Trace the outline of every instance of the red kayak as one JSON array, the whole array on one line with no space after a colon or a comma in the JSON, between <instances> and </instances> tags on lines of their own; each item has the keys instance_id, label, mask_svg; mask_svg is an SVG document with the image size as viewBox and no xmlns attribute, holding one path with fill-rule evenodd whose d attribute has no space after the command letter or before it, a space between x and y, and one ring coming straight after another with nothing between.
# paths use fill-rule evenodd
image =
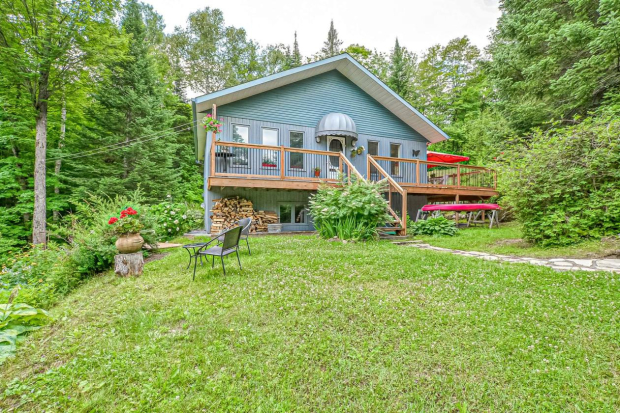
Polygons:
<instances>
[{"instance_id":1,"label":"red kayak","mask_svg":"<svg viewBox=\"0 0 620 413\"><path fill-rule=\"evenodd\" d=\"M499 204L439 204L437 205L425 205L422 209L422 211L467 211L490 210L500 210Z\"/></svg>"}]
</instances>

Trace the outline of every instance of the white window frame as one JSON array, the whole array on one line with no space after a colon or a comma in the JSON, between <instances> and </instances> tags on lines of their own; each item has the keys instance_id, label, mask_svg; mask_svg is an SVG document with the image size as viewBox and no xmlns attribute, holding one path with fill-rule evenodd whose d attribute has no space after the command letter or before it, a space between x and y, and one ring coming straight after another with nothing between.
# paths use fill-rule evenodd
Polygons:
<instances>
[{"instance_id":1,"label":"white window frame","mask_svg":"<svg viewBox=\"0 0 620 413\"><path fill-rule=\"evenodd\" d=\"M298 149L304 149L306 140L304 131L293 130L289 130L289 148ZM302 137L302 147L300 148L293 148L291 145L291 133L301 133ZM292 155L292 153L291 152L289 156L288 169L290 171L296 171L303 172L307 169L305 168L306 164L306 161L304 155L304 153L300 154L302 155L302 168L292 168L291 165L290 155Z\"/></svg>"},{"instance_id":2,"label":"white window frame","mask_svg":"<svg viewBox=\"0 0 620 413\"><path fill-rule=\"evenodd\" d=\"M380 155L379 151L380 147L380 142L377 140L368 140L367 145L368 143L368 154L372 156L381 156ZM378 144L377 145L377 153L374 155L371 154L370 151L370 142Z\"/></svg>"},{"instance_id":3,"label":"white window frame","mask_svg":"<svg viewBox=\"0 0 620 413\"><path fill-rule=\"evenodd\" d=\"M306 203L302 201L298 202L290 201L284 202L278 202L278 217L280 224L287 225L301 225L308 224L308 207ZM280 214L280 207L284 205L290 205L292 209L291 210L291 222L282 222ZM299 223L294 222L295 218L294 213L294 207L299 205L303 205L304 209L304 215L303 213L304 218L303 222Z\"/></svg>"},{"instance_id":4,"label":"white window frame","mask_svg":"<svg viewBox=\"0 0 620 413\"><path fill-rule=\"evenodd\" d=\"M271 146L279 146L280 144L280 129L278 128L266 127L261 127L260 139L262 145L265 145L264 140L264 136L263 132L266 130L271 130L276 131L277 135L277 140L276 145L268 145ZM260 169L273 170L279 167L279 162L276 161L275 166L264 166L263 164L263 160L261 159L260 165Z\"/></svg>"},{"instance_id":5,"label":"white window frame","mask_svg":"<svg viewBox=\"0 0 620 413\"><path fill-rule=\"evenodd\" d=\"M390 169L390 175L394 176L395 177L402 177L402 172L400 162L390 161L391 162L392 162ZM392 146L398 146L398 156L395 157L397 158L402 158L402 154L403 146L401 143L398 143L390 142L390 158L392 158ZM397 174L393 173L394 162L396 165L397 170L398 168L398 172Z\"/></svg>"},{"instance_id":6,"label":"white window frame","mask_svg":"<svg viewBox=\"0 0 620 413\"><path fill-rule=\"evenodd\" d=\"M263 130L271 130L276 131L277 135L277 140L276 145L269 145L272 146L279 146L280 144L280 131L278 128L266 127L261 127L261 144L265 145L264 140Z\"/></svg>"},{"instance_id":7,"label":"white window frame","mask_svg":"<svg viewBox=\"0 0 620 413\"><path fill-rule=\"evenodd\" d=\"M251 128L250 125L246 124L238 123L232 123L231 125L231 129L230 142L234 142L233 139L234 132L235 126L240 127L246 127L248 132L247 137L247 142L243 142L249 145L251 139L250 132ZM248 151L248 156L247 163L246 165L236 164L238 165L233 164L232 159L230 167L233 168L242 168L249 169L251 168L250 163L250 153L248 148L244 148ZM240 148L234 148L233 146L232 150L238 149Z\"/></svg>"}]
</instances>

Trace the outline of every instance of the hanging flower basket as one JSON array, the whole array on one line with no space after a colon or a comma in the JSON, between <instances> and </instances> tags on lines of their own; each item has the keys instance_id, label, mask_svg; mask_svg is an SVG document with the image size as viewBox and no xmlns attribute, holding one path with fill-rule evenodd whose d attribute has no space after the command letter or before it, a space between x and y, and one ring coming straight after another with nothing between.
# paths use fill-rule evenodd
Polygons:
<instances>
[{"instance_id":1,"label":"hanging flower basket","mask_svg":"<svg viewBox=\"0 0 620 413\"><path fill-rule=\"evenodd\" d=\"M207 114L202 120L202 124L204 128L207 132L220 133L222 132L221 127L222 129L223 124L221 123L210 114Z\"/></svg>"}]
</instances>

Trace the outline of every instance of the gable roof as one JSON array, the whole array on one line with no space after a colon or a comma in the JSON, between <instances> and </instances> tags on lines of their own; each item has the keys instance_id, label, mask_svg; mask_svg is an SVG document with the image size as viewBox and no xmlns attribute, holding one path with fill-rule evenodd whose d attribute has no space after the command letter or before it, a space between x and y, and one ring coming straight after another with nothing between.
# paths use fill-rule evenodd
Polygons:
<instances>
[{"instance_id":1,"label":"gable roof","mask_svg":"<svg viewBox=\"0 0 620 413\"><path fill-rule=\"evenodd\" d=\"M443 131L403 99L363 66L349 55L345 53L340 55L294 68L216 92L196 97L193 101L197 112L204 112L210 109L214 103L219 106L243 99L305 79L333 70L337 70L400 119L420 134L431 143L442 141L450 138Z\"/></svg>"}]
</instances>

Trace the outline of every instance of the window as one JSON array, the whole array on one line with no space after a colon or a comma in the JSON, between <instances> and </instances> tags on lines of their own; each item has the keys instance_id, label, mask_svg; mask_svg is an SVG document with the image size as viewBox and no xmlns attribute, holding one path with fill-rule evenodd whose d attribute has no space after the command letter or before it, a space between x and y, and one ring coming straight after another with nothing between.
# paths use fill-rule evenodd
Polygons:
<instances>
[{"instance_id":1,"label":"window","mask_svg":"<svg viewBox=\"0 0 620 413\"><path fill-rule=\"evenodd\" d=\"M233 132L232 137L232 141L238 143L249 143L249 126L241 125L237 125L233 124L232 127ZM231 152L235 155L232 159L232 166L248 166L248 148L241 148L233 147Z\"/></svg>"},{"instance_id":2,"label":"window","mask_svg":"<svg viewBox=\"0 0 620 413\"><path fill-rule=\"evenodd\" d=\"M392 143L390 145L390 157L395 158L400 158L401 156L401 145ZM400 164L399 162L391 161L391 175L396 176L400 176Z\"/></svg>"},{"instance_id":3,"label":"window","mask_svg":"<svg viewBox=\"0 0 620 413\"><path fill-rule=\"evenodd\" d=\"M291 152L289 160L290 164L290 169L304 169L304 153ZM304 136L303 132L290 131L290 148L304 148Z\"/></svg>"},{"instance_id":4,"label":"window","mask_svg":"<svg viewBox=\"0 0 620 413\"><path fill-rule=\"evenodd\" d=\"M279 152L275 150L261 150L262 154L262 167L270 168L274 168L278 166L278 162ZM262 134L262 144L272 146L278 146L279 137L279 133L278 129L262 128L261 132Z\"/></svg>"},{"instance_id":5,"label":"window","mask_svg":"<svg viewBox=\"0 0 620 413\"><path fill-rule=\"evenodd\" d=\"M279 207L279 213L280 223L285 224L301 224L306 223L306 209L305 205L297 203L282 203Z\"/></svg>"},{"instance_id":6,"label":"window","mask_svg":"<svg viewBox=\"0 0 620 413\"><path fill-rule=\"evenodd\" d=\"M379 154L379 142L377 141L368 141L368 154L374 156L378 156Z\"/></svg>"},{"instance_id":7,"label":"window","mask_svg":"<svg viewBox=\"0 0 620 413\"><path fill-rule=\"evenodd\" d=\"M262 145L278 146L278 130L274 129L262 128Z\"/></svg>"}]
</instances>

